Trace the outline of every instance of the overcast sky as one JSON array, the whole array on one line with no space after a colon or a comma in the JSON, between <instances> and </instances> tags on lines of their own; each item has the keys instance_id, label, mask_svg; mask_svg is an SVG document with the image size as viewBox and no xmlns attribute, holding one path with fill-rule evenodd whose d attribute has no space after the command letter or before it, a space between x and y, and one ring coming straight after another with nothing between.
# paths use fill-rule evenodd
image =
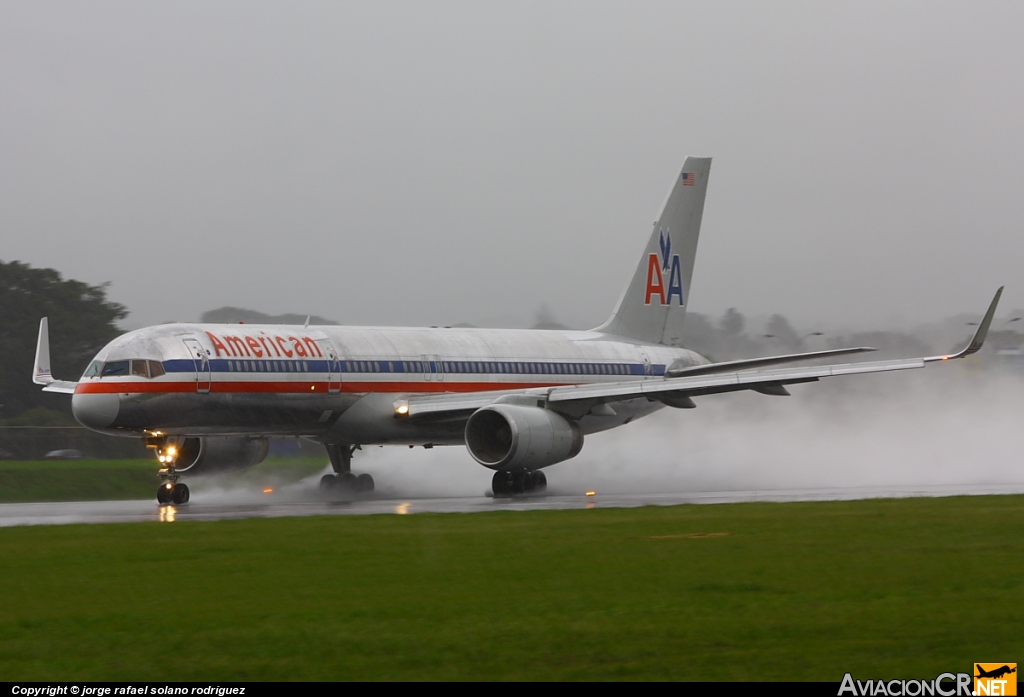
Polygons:
<instances>
[{"instance_id":1,"label":"overcast sky","mask_svg":"<svg viewBox=\"0 0 1024 697\"><path fill-rule=\"evenodd\" d=\"M685 155L714 157L690 308L715 315L734 305L749 314L783 312L799 323L894 324L983 311L997 285L1007 284L1003 309L1024 306L1024 3L627 3L623 2L109 3L6 2L0 3L0 258L50 268L89 283L111 282L110 297L131 308L130 326L197 318L204 310L231 304L270 312L314 313L352 324L528 323L544 302L561 321L590 327L603 321L621 292Z\"/></svg>"}]
</instances>

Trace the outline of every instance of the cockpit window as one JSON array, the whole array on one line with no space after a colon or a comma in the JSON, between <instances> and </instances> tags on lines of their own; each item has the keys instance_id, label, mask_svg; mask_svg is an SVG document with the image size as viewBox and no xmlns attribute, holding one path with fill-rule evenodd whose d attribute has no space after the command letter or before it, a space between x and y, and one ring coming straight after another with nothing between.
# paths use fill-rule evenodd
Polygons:
<instances>
[{"instance_id":1,"label":"cockpit window","mask_svg":"<svg viewBox=\"0 0 1024 697\"><path fill-rule=\"evenodd\" d=\"M87 369L83 376L85 378L95 377L99 376L103 365L102 361L93 361Z\"/></svg>"},{"instance_id":2,"label":"cockpit window","mask_svg":"<svg viewBox=\"0 0 1024 697\"><path fill-rule=\"evenodd\" d=\"M129 361L126 360L122 361L105 362L101 375L102 377L111 376L123 376L128 374L129 370Z\"/></svg>"},{"instance_id":3,"label":"cockpit window","mask_svg":"<svg viewBox=\"0 0 1024 697\"><path fill-rule=\"evenodd\" d=\"M130 374L133 376L147 378L155 378L164 375L166 371L160 361L139 359L132 359L130 362ZM123 372L115 373L108 373L105 368L103 375L120 375L127 374ZM107 367L115 365L111 363Z\"/></svg>"}]
</instances>

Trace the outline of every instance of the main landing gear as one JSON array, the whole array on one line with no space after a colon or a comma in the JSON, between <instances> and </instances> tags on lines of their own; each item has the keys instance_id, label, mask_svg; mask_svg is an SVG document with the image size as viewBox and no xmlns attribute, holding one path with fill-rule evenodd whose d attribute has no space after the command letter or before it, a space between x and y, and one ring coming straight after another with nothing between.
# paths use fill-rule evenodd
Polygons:
<instances>
[{"instance_id":1,"label":"main landing gear","mask_svg":"<svg viewBox=\"0 0 1024 697\"><path fill-rule=\"evenodd\" d=\"M492 481L492 490L495 497L506 497L521 494L539 494L544 492L547 486L546 475L541 471L513 470L515 471L500 470L495 472Z\"/></svg>"},{"instance_id":2,"label":"main landing gear","mask_svg":"<svg viewBox=\"0 0 1024 697\"><path fill-rule=\"evenodd\" d=\"M174 504L178 505L186 503L190 500L190 492L187 485L178 481L180 477L175 468L175 464L178 453L177 441L163 437L158 438L146 438L146 446L157 451L158 461L164 466L158 473L161 483L157 491L157 500L160 505Z\"/></svg>"},{"instance_id":3,"label":"main landing gear","mask_svg":"<svg viewBox=\"0 0 1024 697\"><path fill-rule=\"evenodd\" d=\"M352 494L368 494L374 490L374 481L371 475L367 473L355 474L351 472L351 462L354 451L360 447L356 445L334 444L325 444L335 474L327 474L322 477L319 484L321 490L329 493Z\"/></svg>"}]
</instances>

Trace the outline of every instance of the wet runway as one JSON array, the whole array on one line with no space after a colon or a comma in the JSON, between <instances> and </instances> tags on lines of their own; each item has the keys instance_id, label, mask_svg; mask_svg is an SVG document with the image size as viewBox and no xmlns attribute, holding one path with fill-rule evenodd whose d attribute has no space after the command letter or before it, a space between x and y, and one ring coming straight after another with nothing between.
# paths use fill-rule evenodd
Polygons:
<instances>
[{"instance_id":1,"label":"wet runway","mask_svg":"<svg viewBox=\"0 0 1024 697\"><path fill-rule=\"evenodd\" d=\"M436 498L404 498L384 497L353 501L328 501L315 498L306 490L300 496L288 491L267 493L251 491L196 493L192 502L177 506L159 506L153 500L2 504L0 508L0 527L86 523L209 521L215 520L328 515L410 514L421 513L469 513L489 511L515 511L602 508L626 508L653 505L707 504L755 501L814 501L943 496L1013 494L1024 493L1024 484L958 485L901 487L873 487L638 494L570 494L554 492L546 495L516 498L468 497Z\"/></svg>"}]
</instances>

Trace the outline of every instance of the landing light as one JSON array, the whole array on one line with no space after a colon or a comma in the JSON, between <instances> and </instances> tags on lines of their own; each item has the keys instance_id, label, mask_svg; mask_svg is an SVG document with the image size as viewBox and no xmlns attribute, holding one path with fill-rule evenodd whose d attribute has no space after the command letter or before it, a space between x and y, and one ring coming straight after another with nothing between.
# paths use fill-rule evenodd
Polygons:
<instances>
[{"instance_id":1,"label":"landing light","mask_svg":"<svg viewBox=\"0 0 1024 697\"><path fill-rule=\"evenodd\" d=\"M262 491L266 494L273 493L273 489L271 488L267 488Z\"/></svg>"},{"instance_id":2,"label":"landing light","mask_svg":"<svg viewBox=\"0 0 1024 697\"><path fill-rule=\"evenodd\" d=\"M588 497L592 497L596 495L596 492L594 491L587 491L585 495Z\"/></svg>"},{"instance_id":3,"label":"landing light","mask_svg":"<svg viewBox=\"0 0 1024 697\"><path fill-rule=\"evenodd\" d=\"M167 454L169 457L173 457L176 453L177 452L175 447L174 446L170 446L167 450Z\"/></svg>"},{"instance_id":4,"label":"landing light","mask_svg":"<svg viewBox=\"0 0 1024 697\"><path fill-rule=\"evenodd\" d=\"M396 415L401 416L406 416L409 412L409 406L407 402L403 401L395 402L395 411Z\"/></svg>"}]
</instances>

